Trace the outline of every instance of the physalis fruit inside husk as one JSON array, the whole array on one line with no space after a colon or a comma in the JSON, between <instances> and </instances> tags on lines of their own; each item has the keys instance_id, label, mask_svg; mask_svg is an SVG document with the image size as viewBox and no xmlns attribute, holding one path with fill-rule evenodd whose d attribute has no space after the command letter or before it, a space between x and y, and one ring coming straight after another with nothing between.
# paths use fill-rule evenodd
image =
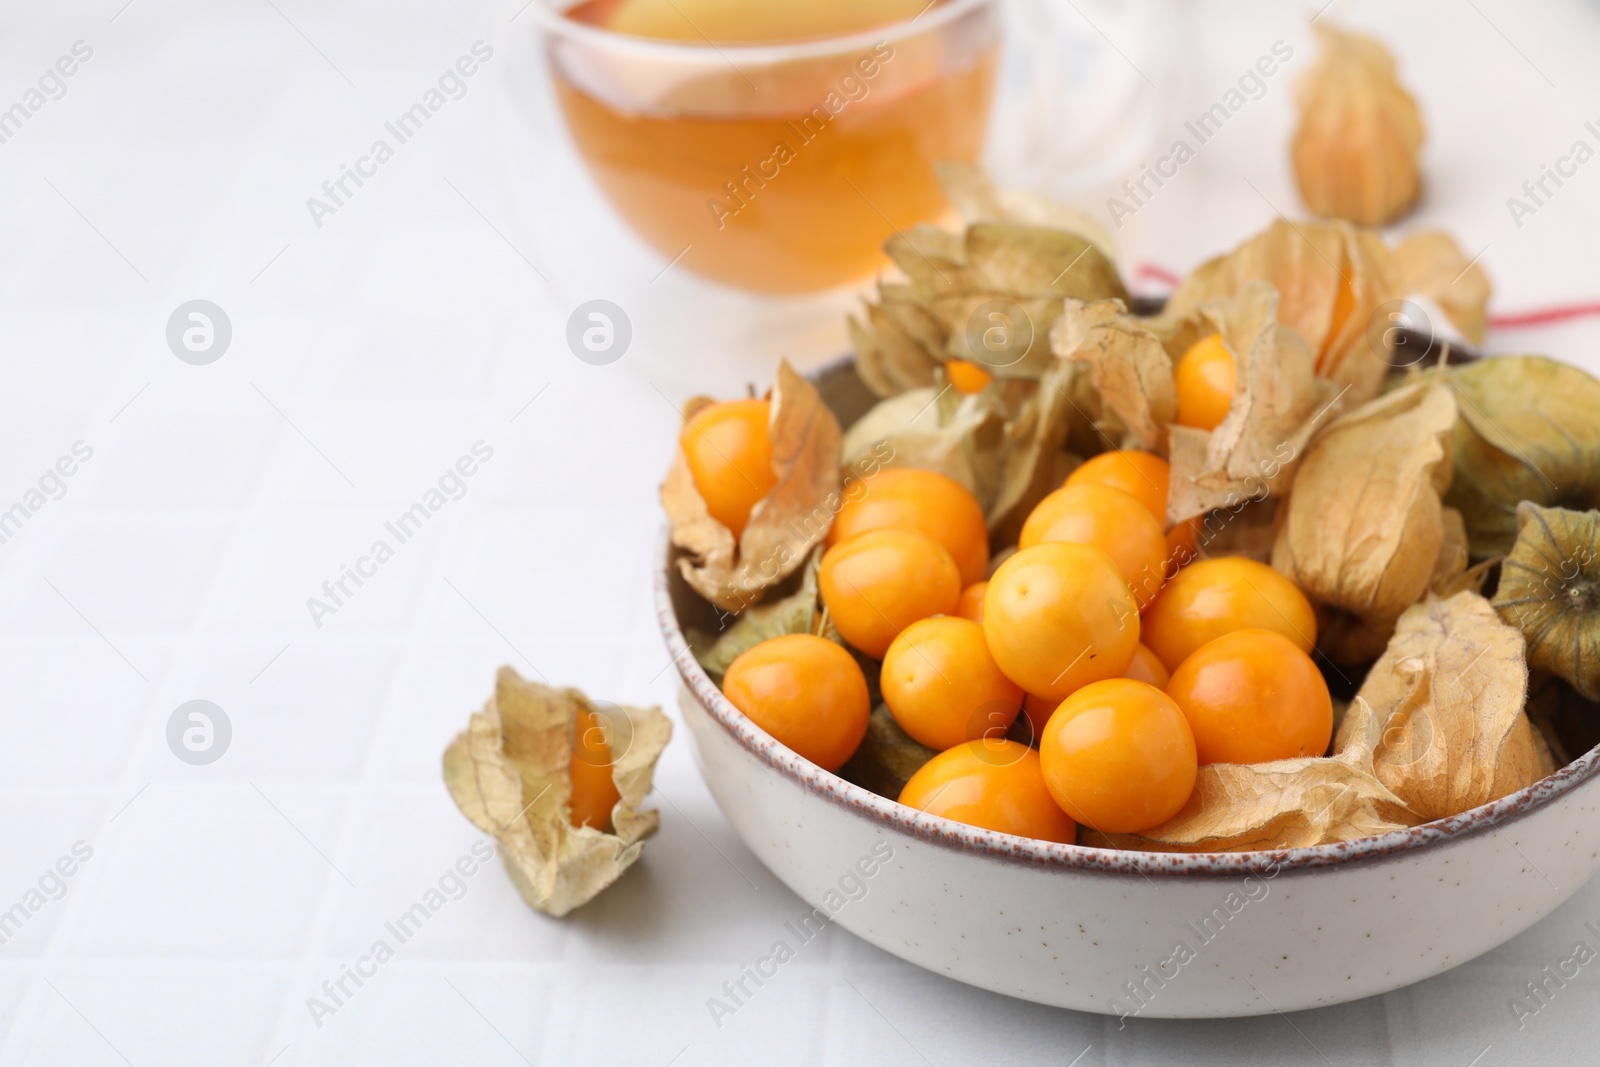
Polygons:
<instances>
[{"instance_id":1,"label":"physalis fruit inside husk","mask_svg":"<svg viewBox=\"0 0 1600 1067\"><path fill-rule=\"evenodd\" d=\"M1417 104L1396 78L1394 58L1375 38L1341 30L1322 20L1316 26L1323 52L1297 88L1300 119L1292 144L1292 159L1302 197L1313 213L1374 227L1390 223L1405 213L1416 202L1422 186L1418 156L1424 132Z\"/></svg>"},{"instance_id":2,"label":"physalis fruit inside husk","mask_svg":"<svg viewBox=\"0 0 1600 1067\"><path fill-rule=\"evenodd\" d=\"M443 758L445 784L468 820L497 839L506 868L524 901L539 910L558 917L589 901L618 878L641 854L644 839L658 828L659 814L640 807L651 787L655 764L671 736L671 723L658 708L619 706L589 699L576 689L559 689L523 679L509 667L499 669L494 694L448 747Z\"/></svg>"},{"instance_id":3,"label":"physalis fruit inside husk","mask_svg":"<svg viewBox=\"0 0 1600 1067\"><path fill-rule=\"evenodd\" d=\"M1577 512L1524 501L1518 508L1519 534L1503 563L1493 603L1503 618L1526 635L1530 666L1564 679L1588 701L1600 700L1600 511Z\"/></svg>"},{"instance_id":4,"label":"physalis fruit inside husk","mask_svg":"<svg viewBox=\"0 0 1600 1067\"><path fill-rule=\"evenodd\" d=\"M1518 507L1523 501L1583 511L1600 506L1600 380L1572 365L1539 356L1503 356L1463 366L1450 374L1460 413L1453 432L1455 475L1445 502L1462 513L1473 557L1482 559L1509 553L1519 531Z\"/></svg>"},{"instance_id":5,"label":"physalis fruit inside husk","mask_svg":"<svg viewBox=\"0 0 1600 1067\"><path fill-rule=\"evenodd\" d=\"M683 441L660 492L669 519L673 544L685 551L677 563L685 579L698 594L726 611L738 611L760 600L767 590L791 574L826 533L831 503L838 501L841 434L837 418L823 403L814 386L784 362L764 412L770 412L765 427L740 418L708 419L741 402L718 405L702 397L690 401L684 411ZM736 534L727 523L731 516L740 529Z\"/></svg>"}]
</instances>

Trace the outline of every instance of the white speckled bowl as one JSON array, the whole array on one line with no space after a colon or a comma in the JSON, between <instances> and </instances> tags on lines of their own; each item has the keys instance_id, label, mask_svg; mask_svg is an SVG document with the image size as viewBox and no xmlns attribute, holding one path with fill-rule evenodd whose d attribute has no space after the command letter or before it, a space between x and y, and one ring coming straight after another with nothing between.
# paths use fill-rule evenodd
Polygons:
<instances>
[{"instance_id":1,"label":"white speckled bowl","mask_svg":"<svg viewBox=\"0 0 1600 1067\"><path fill-rule=\"evenodd\" d=\"M1600 867L1600 790L1595 783L1600 748L1525 790L1449 819L1352 843L1273 852L1181 854L1113 851L1039 841L978 829L903 807L821 769L773 739L727 701L688 650L679 620L705 622L710 610L683 583L665 539L655 587L661 628L681 675L680 703L698 765L720 807L750 849L790 888L854 934L906 960L969 984L1045 1004L1110 1014L1186 1018L1252 1015L1335 1004L1385 992L1436 975L1499 945L1554 910ZM838 377L855 377L843 364L821 374L824 390L847 426L868 401L840 402Z\"/></svg>"}]
</instances>

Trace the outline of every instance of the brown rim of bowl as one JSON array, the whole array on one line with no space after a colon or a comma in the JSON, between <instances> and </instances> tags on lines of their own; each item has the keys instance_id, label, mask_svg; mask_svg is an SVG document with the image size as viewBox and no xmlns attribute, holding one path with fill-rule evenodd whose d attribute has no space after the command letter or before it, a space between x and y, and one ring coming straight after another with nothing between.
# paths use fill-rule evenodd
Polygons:
<instances>
[{"instance_id":1,"label":"brown rim of bowl","mask_svg":"<svg viewBox=\"0 0 1600 1067\"><path fill-rule=\"evenodd\" d=\"M1269 869L1276 873L1344 865L1400 855L1431 846L1451 844L1516 821L1590 780L1600 766L1600 745L1536 783L1503 798L1445 819L1349 842L1266 851L1181 853L1117 850L1023 838L963 824L906 807L826 771L775 740L729 702L693 656L677 618L669 582L674 560L669 528L663 526L653 578L657 613L666 644L685 686L717 723L751 754L811 794L888 829L910 834L928 843L1036 866L1131 875L1239 876Z\"/></svg>"}]
</instances>

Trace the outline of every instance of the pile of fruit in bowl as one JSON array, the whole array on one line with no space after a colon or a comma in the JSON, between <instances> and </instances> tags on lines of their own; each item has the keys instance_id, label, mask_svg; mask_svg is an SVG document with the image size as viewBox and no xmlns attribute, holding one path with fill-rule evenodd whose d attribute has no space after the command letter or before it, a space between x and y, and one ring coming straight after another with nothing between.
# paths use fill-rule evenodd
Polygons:
<instances>
[{"instance_id":1,"label":"pile of fruit in bowl","mask_svg":"<svg viewBox=\"0 0 1600 1067\"><path fill-rule=\"evenodd\" d=\"M919 227L888 243L905 279L884 283L853 329L853 375L879 399L841 422L813 382L783 364L764 398L691 401L663 493L683 581L715 609L716 628L688 635L697 659L733 705L770 736L821 768L927 814L1023 837L1116 849L1208 852L1289 848L1353 840L1454 815L1529 786L1600 740L1600 578L1600 382L1574 367L1531 355L1455 363L1442 342L1417 355L1396 348L1385 310L1453 267L1476 270L1446 236L1420 233L1392 248L1380 234L1340 222L1277 224L1194 271L1156 314L1134 314L1115 263L1093 234L1037 221L977 217L959 234ZM1439 301L1470 334L1483 308Z\"/></svg>"}]
</instances>

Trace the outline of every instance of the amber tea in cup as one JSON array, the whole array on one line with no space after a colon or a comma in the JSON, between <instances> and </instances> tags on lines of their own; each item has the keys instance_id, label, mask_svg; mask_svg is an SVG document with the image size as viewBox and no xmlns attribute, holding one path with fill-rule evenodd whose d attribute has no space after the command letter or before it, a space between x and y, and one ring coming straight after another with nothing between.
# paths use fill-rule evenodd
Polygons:
<instances>
[{"instance_id":1,"label":"amber tea in cup","mask_svg":"<svg viewBox=\"0 0 1600 1067\"><path fill-rule=\"evenodd\" d=\"M632 228L666 258L704 276L741 288L774 292L818 290L869 276L886 262L880 249L887 236L947 210L933 171L937 161L974 161L983 143L1000 34L994 0L817 0L802 4L761 0L587 0L574 6L542 0L550 66L559 102L579 152L609 200Z\"/></svg>"}]
</instances>

